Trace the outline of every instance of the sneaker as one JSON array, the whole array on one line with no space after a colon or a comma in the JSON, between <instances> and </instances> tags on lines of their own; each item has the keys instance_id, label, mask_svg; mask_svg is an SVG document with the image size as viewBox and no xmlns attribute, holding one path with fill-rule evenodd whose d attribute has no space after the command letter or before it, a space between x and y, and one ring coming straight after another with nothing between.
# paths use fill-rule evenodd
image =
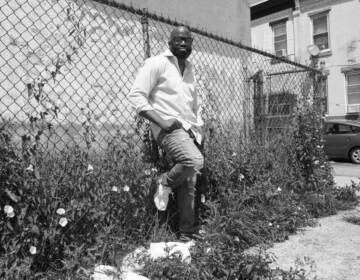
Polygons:
<instances>
[{"instance_id":1,"label":"sneaker","mask_svg":"<svg viewBox=\"0 0 360 280\"><path fill-rule=\"evenodd\" d=\"M169 195L173 193L172 192L171 188L163 186L160 182L157 189L157 190L154 196L154 201L155 205L159 211L165 211L167 207L169 199Z\"/></svg>"}]
</instances>

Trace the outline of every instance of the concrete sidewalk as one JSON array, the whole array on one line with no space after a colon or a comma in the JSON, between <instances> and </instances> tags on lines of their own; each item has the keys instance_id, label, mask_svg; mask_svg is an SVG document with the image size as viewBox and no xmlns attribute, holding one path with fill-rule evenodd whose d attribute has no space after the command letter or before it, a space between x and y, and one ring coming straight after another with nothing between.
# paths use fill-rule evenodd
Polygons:
<instances>
[{"instance_id":1,"label":"concrete sidewalk","mask_svg":"<svg viewBox=\"0 0 360 280\"><path fill-rule=\"evenodd\" d=\"M310 266L303 267L309 272L309 279L313 279L316 275L319 280L360 280L360 226L346 221L344 218L349 217L358 217L360 220L360 205L354 209L347 211L342 211L335 215L328 217L318 219L318 225L314 227L308 227L297 233L296 235L290 236L289 240L281 243L277 243L267 251L276 256L276 260L273 266L288 270L292 267L294 268L297 259L303 260L307 257L314 262L313 271L310 271ZM335 182L340 186L345 186L353 181L360 182L359 178L346 176L335 176Z\"/></svg>"}]
</instances>

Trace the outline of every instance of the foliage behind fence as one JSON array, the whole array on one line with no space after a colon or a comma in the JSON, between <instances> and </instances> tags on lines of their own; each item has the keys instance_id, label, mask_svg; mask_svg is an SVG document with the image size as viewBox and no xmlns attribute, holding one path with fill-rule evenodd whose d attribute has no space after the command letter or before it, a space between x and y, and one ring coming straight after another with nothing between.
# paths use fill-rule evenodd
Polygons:
<instances>
[{"instance_id":1,"label":"foliage behind fence","mask_svg":"<svg viewBox=\"0 0 360 280\"><path fill-rule=\"evenodd\" d=\"M1 117L13 122L14 136L32 145L39 141L47 150L58 151L74 144L84 145L97 151L106 147L115 136L132 136L140 148L145 130L141 120L137 120L126 98L137 70L150 55L157 55L166 49L169 34L176 22L109 1L73 0L9 0L0 4L0 72L0 99ZM202 113L208 125L219 129L232 127L240 139L249 139L250 131L257 131L257 137L262 137L270 132L278 132L289 126L292 115L305 99L312 103L315 97L321 97L317 71L310 68L219 37L194 28L194 49L190 58L194 62L199 92L203 102Z\"/></svg>"}]
</instances>

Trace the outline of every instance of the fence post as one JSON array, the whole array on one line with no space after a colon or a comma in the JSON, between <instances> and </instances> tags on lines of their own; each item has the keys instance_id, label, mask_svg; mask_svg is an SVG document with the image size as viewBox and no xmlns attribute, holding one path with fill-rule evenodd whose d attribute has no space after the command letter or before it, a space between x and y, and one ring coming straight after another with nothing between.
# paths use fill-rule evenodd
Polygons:
<instances>
[{"instance_id":1,"label":"fence post","mask_svg":"<svg viewBox=\"0 0 360 280\"><path fill-rule=\"evenodd\" d=\"M137 126L141 128L139 128L142 140L144 144L146 157L150 162L154 163L158 163L160 158L159 151L157 144L155 140L152 135L149 122L140 116L137 122ZM142 32L144 43L143 47L144 51L144 58L146 59L150 57L151 55L150 39L149 32L149 22L148 13L147 9L143 9L143 12L141 18Z\"/></svg>"},{"instance_id":2,"label":"fence post","mask_svg":"<svg viewBox=\"0 0 360 280\"><path fill-rule=\"evenodd\" d=\"M149 30L149 22L147 14L147 9L143 9L143 14L141 18L142 31L143 35L144 43L144 52L145 58L149 58L151 55L150 47Z\"/></svg>"},{"instance_id":3,"label":"fence post","mask_svg":"<svg viewBox=\"0 0 360 280\"><path fill-rule=\"evenodd\" d=\"M265 115L265 108L264 87L263 89L264 83L264 75L263 70L260 70L252 77L254 85L254 126L255 130L259 136L263 137L266 130Z\"/></svg>"}]
</instances>

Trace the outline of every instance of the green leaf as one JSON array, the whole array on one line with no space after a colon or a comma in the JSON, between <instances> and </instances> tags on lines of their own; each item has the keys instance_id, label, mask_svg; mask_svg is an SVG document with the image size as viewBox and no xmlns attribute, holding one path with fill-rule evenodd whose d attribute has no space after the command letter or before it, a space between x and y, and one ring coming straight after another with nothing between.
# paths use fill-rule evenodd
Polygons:
<instances>
[{"instance_id":1,"label":"green leaf","mask_svg":"<svg viewBox=\"0 0 360 280\"><path fill-rule=\"evenodd\" d=\"M5 193L7 194L10 199L16 203L21 200L21 197L18 196L11 192L10 190L6 189L5 188Z\"/></svg>"}]
</instances>

